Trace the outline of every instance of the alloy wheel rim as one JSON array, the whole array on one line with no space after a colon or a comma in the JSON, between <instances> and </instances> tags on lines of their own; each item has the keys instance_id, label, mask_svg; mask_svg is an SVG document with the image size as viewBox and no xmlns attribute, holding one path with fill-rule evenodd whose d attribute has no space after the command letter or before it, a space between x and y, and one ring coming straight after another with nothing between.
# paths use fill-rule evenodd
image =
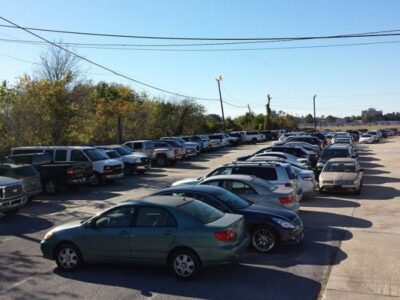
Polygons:
<instances>
[{"instance_id":1,"label":"alloy wheel rim","mask_svg":"<svg viewBox=\"0 0 400 300\"><path fill-rule=\"evenodd\" d=\"M274 247L275 243L275 239L273 233L267 229L263 228L264 229L259 229L255 231L252 237L252 241L254 246L257 250L262 252L266 252L270 250Z\"/></svg>"},{"instance_id":2,"label":"alloy wheel rim","mask_svg":"<svg viewBox=\"0 0 400 300\"><path fill-rule=\"evenodd\" d=\"M55 184L52 182L48 182L46 185L46 192L49 193L54 193L55 191Z\"/></svg>"},{"instance_id":3,"label":"alloy wheel rim","mask_svg":"<svg viewBox=\"0 0 400 300\"><path fill-rule=\"evenodd\" d=\"M76 266L78 262L78 255L76 251L74 249L70 248L63 248L60 252L58 256L59 261L62 267L66 269L70 269Z\"/></svg>"},{"instance_id":4,"label":"alloy wheel rim","mask_svg":"<svg viewBox=\"0 0 400 300\"><path fill-rule=\"evenodd\" d=\"M174 269L177 274L181 277L188 277L192 275L195 269L195 265L194 261L190 256L185 254L182 254L177 256L174 260Z\"/></svg>"}]
</instances>

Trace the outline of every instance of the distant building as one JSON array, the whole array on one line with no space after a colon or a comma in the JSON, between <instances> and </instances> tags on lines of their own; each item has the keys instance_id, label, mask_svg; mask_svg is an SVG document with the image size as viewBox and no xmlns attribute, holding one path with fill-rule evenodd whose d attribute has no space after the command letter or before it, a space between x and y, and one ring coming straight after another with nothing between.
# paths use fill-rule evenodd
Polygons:
<instances>
[{"instance_id":1,"label":"distant building","mask_svg":"<svg viewBox=\"0 0 400 300\"><path fill-rule=\"evenodd\" d=\"M377 111L377 110L373 108L370 108L367 110L362 111L361 115L364 122L370 122L382 120L383 116L383 111Z\"/></svg>"}]
</instances>

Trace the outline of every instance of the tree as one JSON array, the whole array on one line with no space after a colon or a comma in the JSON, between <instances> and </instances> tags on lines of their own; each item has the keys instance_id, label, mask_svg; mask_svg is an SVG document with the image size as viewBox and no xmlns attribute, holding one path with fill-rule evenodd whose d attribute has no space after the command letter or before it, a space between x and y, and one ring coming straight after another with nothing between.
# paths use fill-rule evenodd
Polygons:
<instances>
[{"instance_id":1,"label":"tree","mask_svg":"<svg viewBox=\"0 0 400 300\"><path fill-rule=\"evenodd\" d=\"M337 119L337 118L331 115L328 115L325 119L326 122L329 123L334 123Z\"/></svg>"},{"instance_id":2,"label":"tree","mask_svg":"<svg viewBox=\"0 0 400 300\"><path fill-rule=\"evenodd\" d=\"M37 73L40 79L46 79L51 82L58 81L64 81L71 82L77 79L80 73L79 64L79 59L71 53L54 46L52 46L45 53L40 54L40 65L39 69Z\"/></svg>"},{"instance_id":3,"label":"tree","mask_svg":"<svg viewBox=\"0 0 400 300\"><path fill-rule=\"evenodd\" d=\"M305 119L304 119L307 124L313 123L314 121L314 119L312 115L311 114L307 114L309 115L306 115Z\"/></svg>"},{"instance_id":4,"label":"tree","mask_svg":"<svg viewBox=\"0 0 400 300\"><path fill-rule=\"evenodd\" d=\"M271 129L271 113L270 102L271 98L269 94L268 93L267 98L266 111L264 125L264 129Z\"/></svg>"}]
</instances>

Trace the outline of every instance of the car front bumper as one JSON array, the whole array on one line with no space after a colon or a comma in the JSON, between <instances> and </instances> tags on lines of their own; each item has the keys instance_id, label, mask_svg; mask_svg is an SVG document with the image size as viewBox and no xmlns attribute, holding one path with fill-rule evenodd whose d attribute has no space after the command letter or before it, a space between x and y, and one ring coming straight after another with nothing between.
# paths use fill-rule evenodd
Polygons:
<instances>
[{"instance_id":1,"label":"car front bumper","mask_svg":"<svg viewBox=\"0 0 400 300\"><path fill-rule=\"evenodd\" d=\"M103 174L102 177L103 180L113 180L121 178L124 176L124 173L119 173L115 174Z\"/></svg>"},{"instance_id":2,"label":"car front bumper","mask_svg":"<svg viewBox=\"0 0 400 300\"><path fill-rule=\"evenodd\" d=\"M299 243L304 237L304 230L302 226L301 228L293 230L285 230L281 232L280 236L280 240L283 246L284 245L296 244Z\"/></svg>"},{"instance_id":3,"label":"car front bumper","mask_svg":"<svg viewBox=\"0 0 400 300\"><path fill-rule=\"evenodd\" d=\"M0 200L0 212L7 212L15 209L19 207L21 207L27 203L27 197L25 194L24 196L20 196L2 200Z\"/></svg>"},{"instance_id":4,"label":"car front bumper","mask_svg":"<svg viewBox=\"0 0 400 300\"><path fill-rule=\"evenodd\" d=\"M54 259L55 242L54 242L50 240L42 240L40 244L41 251L44 258L52 260L53 259Z\"/></svg>"},{"instance_id":5,"label":"car front bumper","mask_svg":"<svg viewBox=\"0 0 400 300\"><path fill-rule=\"evenodd\" d=\"M356 191L358 190L360 186L357 184L320 184L320 188L319 186L320 191L331 191L338 192L342 191L343 192Z\"/></svg>"}]
</instances>

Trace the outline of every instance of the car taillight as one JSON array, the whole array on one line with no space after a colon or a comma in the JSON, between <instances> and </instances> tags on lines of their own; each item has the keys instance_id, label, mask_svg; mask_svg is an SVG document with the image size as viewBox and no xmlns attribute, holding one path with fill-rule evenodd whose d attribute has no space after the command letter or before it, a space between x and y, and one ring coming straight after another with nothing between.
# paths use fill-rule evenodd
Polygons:
<instances>
[{"instance_id":1,"label":"car taillight","mask_svg":"<svg viewBox=\"0 0 400 300\"><path fill-rule=\"evenodd\" d=\"M313 177L311 176L302 176L302 178L301 176L302 180L308 181L312 181L313 179Z\"/></svg>"},{"instance_id":2,"label":"car taillight","mask_svg":"<svg viewBox=\"0 0 400 300\"><path fill-rule=\"evenodd\" d=\"M75 174L75 170L72 168L68 168L66 172L67 172L68 175L74 175Z\"/></svg>"},{"instance_id":3,"label":"car taillight","mask_svg":"<svg viewBox=\"0 0 400 300\"><path fill-rule=\"evenodd\" d=\"M293 196L289 196L287 197L280 197L279 199L280 203L284 205L291 204L293 202L294 198Z\"/></svg>"},{"instance_id":4,"label":"car taillight","mask_svg":"<svg viewBox=\"0 0 400 300\"><path fill-rule=\"evenodd\" d=\"M288 182L287 184L286 182L284 186L287 187L292 187L293 186L292 183Z\"/></svg>"},{"instance_id":5,"label":"car taillight","mask_svg":"<svg viewBox=\"0 0 400 300\"><path fill-rule=\"evenodd\" d=\"M215 232L214 234L217 239L221 241L228 242L232 241L234 240L236 236L236 232L232 229L227 229L229 230Z\"/></svg>"}]
</instances>

